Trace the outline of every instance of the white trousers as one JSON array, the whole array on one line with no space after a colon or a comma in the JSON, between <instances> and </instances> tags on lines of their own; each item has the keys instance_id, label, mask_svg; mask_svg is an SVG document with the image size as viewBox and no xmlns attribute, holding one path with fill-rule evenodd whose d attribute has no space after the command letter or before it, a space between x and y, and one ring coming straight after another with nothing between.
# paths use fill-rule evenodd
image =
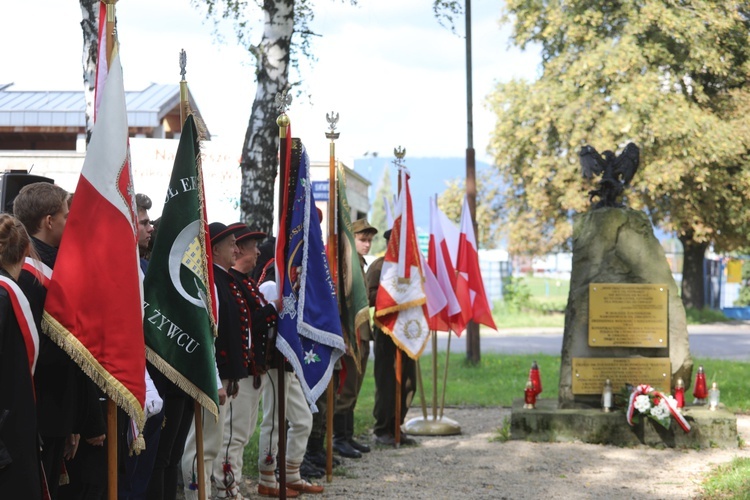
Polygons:
<instances>
[{"instance_id":1,"label":"white trousers","mask_svg":"<svg viewBox=\"0 0 750 500\"><path fill-rule=\"evenodd\" d=\"M223 468L223 464L228 457L235 483L239 484L242 468L242 455L245 446L254 432L257 422L258 404L261 392L252 387L252 377L239 380L239 390L236 398L229 398L225 404L220 406L220 412L218 422L209 412L203 411L203 442L204 474L207 498L201 500L208 500L211 496L211 478L212 474L218 488L224 489L225 481L229 479ZM197 459L195 426L193 422L187 437L181 465L184 483L185 500L198 500L197 487L191 488L191 483L197 484ZM222 379L222 385L226 389L228 381Z\"/></svg>"},{"instance_id":2,"label":"white trousers","mask_svg":"<svg viewBox=\"0 0 750 500\"><path fill-rule=\"evenodd\" d=\"M259 403L266 377L261 377L261 386L257 390L253 386L253 376L239 380L239 390L236 398L227 400L229 407L226 412L222 444L220 451L214 462L213 471L216 486L219 490L219 497L226 496L233 497L238 492L238 488L241 483L244 450L253 435L257 425Z\"/></svg>"},{"instance_id":3,"label":"white trousers","mask_svg":"<svg viewBox=\"0 0 750 500\"><path fill-rule=\"evenodd\" d=\"M208 412L202 409L204 476L207 497L199 500L208 500L211 496L211 485L210 481L214 459L218 455L222 442L225 414L228 408L228 404L220 405L218 421ZM186 500L198 500L198 468L195 421L192 422L186 441L184 452L182 457L181 466L184 484L184 492ZM227 380L222 380L223 388L227 387Z\"/></svg>"},{"instance_id":4,"label":"white trousers","mask_svg":"<svg viewBox=\"0 0 750 500\"><path fill-rule=\"evenodd\" d=\"M312 414L306 400L299 382L295 374L291 372L284 371L285 389L285 415L289 425L287 434L286 459L287 464L295 464L296 475L299 475L299 465L303 459L312 426ZM258 466L261 473L261 481L263 481L263 471L274 471L276 467L276 456L278 449L279 426L278 421L277 406L279 371L271 368L264 377L265 381L263 385L263 418L260 429ZM300 478L287 477L287 481L294 481ZM267 478L274 476L266 474Z\"/></svg>"}]
</instances>

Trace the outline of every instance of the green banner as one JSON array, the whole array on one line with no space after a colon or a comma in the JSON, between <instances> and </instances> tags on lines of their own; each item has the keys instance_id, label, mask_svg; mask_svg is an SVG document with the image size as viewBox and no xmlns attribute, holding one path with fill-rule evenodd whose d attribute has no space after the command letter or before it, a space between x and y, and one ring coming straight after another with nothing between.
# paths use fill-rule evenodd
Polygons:
<instances>
[{"instance_id":1,"label":"green banner","mask_svg":"<svg viewBox=\"0 0 750 500\"><path fill-rule=\"evenodd\" d=\"M144 328L148 359L156 368L218 418L218 395L215 365L214 342L215 327L209 290L214 288L208 260L203 184L198 137L193 118L191 114L185 122L180 140L161 218L157 230L151 257L144 282Z\"/></svg>"},{"instance_id":2,"label":"green banner","mask_svg":"<svg viewBox=\"0 0 750 500\"><path fill-rule=\"evenodd\" d=\"M359 358L359 347L356 334L358 328L369 328L369 304L366 285L354 239L350 217L351 212L346 195L346 185L344 169L340 168L337 178L338 226L338 263L339 299L342 325L346 342L358 364ZM369 339L369 332L364 337Z\"/></svg>"}]
</instances>

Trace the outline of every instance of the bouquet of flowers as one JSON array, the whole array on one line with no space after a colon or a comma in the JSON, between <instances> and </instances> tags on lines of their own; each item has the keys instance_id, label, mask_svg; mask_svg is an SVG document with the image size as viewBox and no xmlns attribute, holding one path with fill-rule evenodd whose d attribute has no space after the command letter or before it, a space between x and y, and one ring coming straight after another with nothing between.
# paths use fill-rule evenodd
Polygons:
<instances>
[{"instance_id":1,"label":"bouquet of flowers","mask_svg":"<svg viewBox=\"0 0 750 500\"><path fill-rule=\"evenodd\" d=\"M634 387L628 398L627 417L628 424L632 426L639 421L641 415L650 418L664 427L669 429L673 417L684 432L689 432L690 425L678 410L676 400L670 395L664 395L647 384L642 384Z\"/></svg>"}]
</instances>

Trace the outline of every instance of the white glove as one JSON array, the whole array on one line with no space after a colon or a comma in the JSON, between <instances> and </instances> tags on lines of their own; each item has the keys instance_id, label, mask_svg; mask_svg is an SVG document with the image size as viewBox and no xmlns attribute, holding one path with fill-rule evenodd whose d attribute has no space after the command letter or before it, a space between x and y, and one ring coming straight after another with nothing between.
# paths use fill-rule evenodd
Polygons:
<instances>
[{"instance_id":1,"label":"white glove","mask_svg":"<svg viewBox=\"0 0 750 500\"><path fill-rule=\"evenodd\" d=\"M163 401L158 392L147 370L145 376L146 389L145 400L145 415L147 419L161 412L163 405Z\"/></svg>"},{"instance_id":2,"label":"white glove","mask_svg":"<svg viewBox=\"0 0 750 500\"><path fill-rule=\"evenodd\" d=\"M163 405L163 401L156 390L151 391L146 391L146 400L145 409L146 419L147 419L161 412Z\"/></svg>"}]
</instances>

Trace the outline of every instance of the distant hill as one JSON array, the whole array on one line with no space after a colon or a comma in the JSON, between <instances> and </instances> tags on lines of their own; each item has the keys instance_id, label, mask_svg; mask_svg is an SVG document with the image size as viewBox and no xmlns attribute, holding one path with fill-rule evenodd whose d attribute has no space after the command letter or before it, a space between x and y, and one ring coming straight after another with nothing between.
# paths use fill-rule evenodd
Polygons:
<instances>
[{"instance_id":1,"label":"distant hill","mask_svg":"<svg viewBox=\"0 0 750 500\"><path fill-rule=\"evenodd\" d=\"M445 189L448 181L459 178L464 179L466 174L465 158L411 158L407 157L404 162L411 174L410 186L416 226L424 233L429 233L429 198L436 194L440 195ZM354 160L354 170L372 183L369 196L371 205L383 174L383 169L387 167L391 169L389 173L394 194L397 192L397 183L398 176L391 158L361 158ZM488 163L477 161L476 165L477 173L492 167Z\"/></svg>"}]
</instances>

